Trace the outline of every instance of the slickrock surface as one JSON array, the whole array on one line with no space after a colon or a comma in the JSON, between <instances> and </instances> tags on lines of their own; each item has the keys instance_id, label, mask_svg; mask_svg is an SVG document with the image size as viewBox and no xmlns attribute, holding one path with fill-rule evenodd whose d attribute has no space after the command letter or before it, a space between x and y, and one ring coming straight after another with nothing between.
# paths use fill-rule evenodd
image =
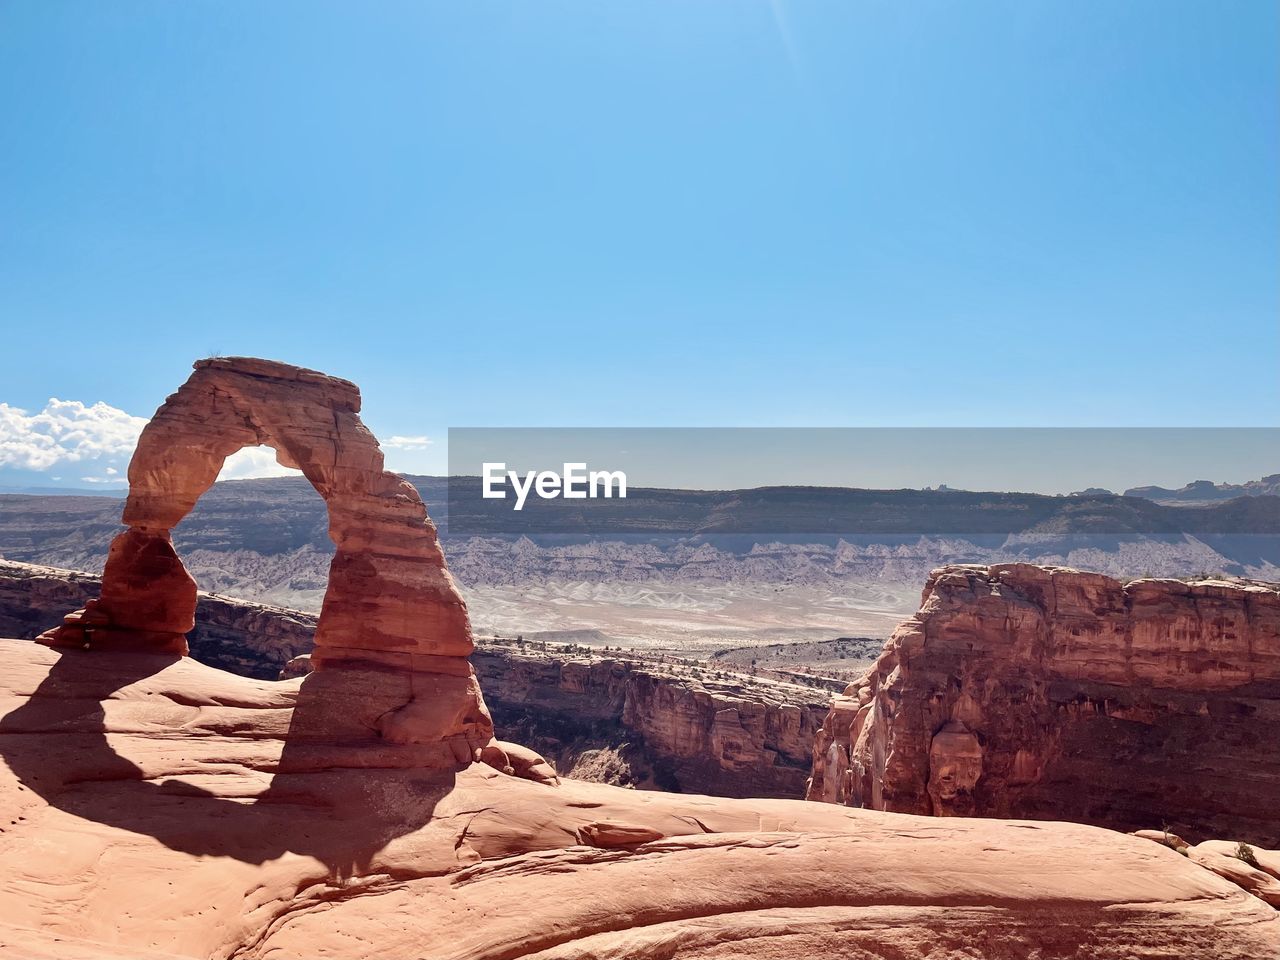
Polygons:
<instances>
[{"instance_id":1,"label":"slickrock surface","mask_svg":"<svg viewBox=\"0 0 1280 960\"><path fill-rule=\"evenodd\" d=\"M1236 884L1274 907L1280 908L1280 851L1269 850L1243 845L1238 841L1210 840L1192 846L1180 837L1166 830L1148 830L1135 831L1134 835L1163 844L1185 856L1193 862Z\"/></svg>"},{"instance_id":2,"label":"slickrock surface","mask_svg":"<svg viewBox=\"0 0 1280 960\"><path fill-rule=\"evenodd\" d=\"M129 495L122 514L126 529L112 541L99 596L39 639L56 647L185 654L196 612L197 588L173 548L171 532L214 482L227 456L246 446L271 445L281 463L301 470L325 501L335 550L316 634L316 667L339 671L329 682L348 684L354 697L374 688L385 711L374 720L383 737L397 744L436 744L436 764L449 766L492 740L493 728L468 660L474 647L465 604L445 566L435 529L415 488L401 477L385 470L379 444L359 419L360 396L355 384L309 370L250 357L197 360L189 380L159 408L142 432L129 468Z\"/></svg>"},{"instance_id":3,"label":"slickrock surface","mask_svg":"<svg viewBox=\"0 0 1280 960\"><path fill-rule=\"evenodd\" d=\"M947 566L930 575L919 612L897 629L871 673L835 699L815 746L810 799L902 812L1070 820L1132 830L1163 822L1187 837L1235 836L1266 847L1280 846L1280 637L1280 586L1253 582L1138 580L1125 584L1101 575L1021 564L986 567Z\"/></svg>"},{"instance_id":4,"label":"slickrock surface","mask_svg":"<svg viewBox=\"0 0 1280 960\"><path fill-rule=\"evenodd\" d=\"M286 683L244 679L175 656L52 649L29 642L0 641L0 807L6 814L0 838L0 955L20 957L342 958L508 960L512 958L770 958L924 956L935 958L1255 958L1273 955L1280 940L1280 913L1159 843L1081 825L923 818L794 801L717 799L640 792L567 780L553 787L505 775L481 763L453 771L405 768L372 733L360 741L316 725L318 702L334 694L326 670Z\"/></svg>"}]
</instances>

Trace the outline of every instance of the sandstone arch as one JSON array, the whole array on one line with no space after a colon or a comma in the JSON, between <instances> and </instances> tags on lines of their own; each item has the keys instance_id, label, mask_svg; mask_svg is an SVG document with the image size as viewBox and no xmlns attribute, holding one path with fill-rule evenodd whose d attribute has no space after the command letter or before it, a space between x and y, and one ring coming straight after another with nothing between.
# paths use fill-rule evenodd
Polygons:
<instances>
[{"instance_id":1,"label":"sandstone arch","mask_svg":"<svg viewBox=\"0 0 1280 960\"><path fill-rule=\"evenodd\" d=\"M466 740L465 756L492 740L492 726L468 659L474 647L465 603L446 567L434 527L415 488L398 475L385 470L380 445L359 419L360 393L354 383L286 364L250 358L217 358L198 361L188 381L161 406L142 433L128 470L130 487L122 518L128 529L112 541L100 596L39 639L50 646L187 654L185 634L195 626L196 586L172 546L171 532L215 480L226 458L245 446L271 445L282 464L300 469L328 504L330 536L336 547L316 635L316 669L398 676L388 687L407 691L399 707L380 713L377 726L383 737L401 743Z\"/></svg>"}]
</instances>

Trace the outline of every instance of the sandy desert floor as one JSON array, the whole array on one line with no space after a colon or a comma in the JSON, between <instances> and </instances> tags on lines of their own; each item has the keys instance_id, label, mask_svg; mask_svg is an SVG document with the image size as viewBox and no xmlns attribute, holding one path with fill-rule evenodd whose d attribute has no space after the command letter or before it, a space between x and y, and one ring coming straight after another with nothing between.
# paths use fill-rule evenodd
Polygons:
<instances>
[{"instance_id":1,"label":"sandy desert floor","mask_svg":"<svg viewBox=\"0 0 1280 960\"><path fill-rule=\"evenodd\" d=\"M822 586L751 583L723 584L590 582L552 582L536 587L478 586L465 591L477 636L522 634L526 637L617 645L703 658L725 648L829 640L839 637L886 637L919 606L919 586L878 583L843 585L838 594Z\"/></svg>"}]
</instances>

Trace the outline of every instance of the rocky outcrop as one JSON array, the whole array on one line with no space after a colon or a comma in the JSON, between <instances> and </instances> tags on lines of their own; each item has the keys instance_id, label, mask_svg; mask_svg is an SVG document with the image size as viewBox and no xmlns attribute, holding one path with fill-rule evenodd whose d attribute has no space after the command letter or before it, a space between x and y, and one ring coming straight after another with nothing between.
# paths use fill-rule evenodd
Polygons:
<instances>
[{"instance_id":1,"label":"rocky outcrop","mask_svg":"<svg viewBox=\"0 0 1280 960\"><path fill-rule=\"evenodd\" d=\"M809 799L901 812L1072 820L1132 830L1164 822L1188 836L1238 836L1270 848L1280 843L1280 816L1272 800L1280 794L1280 743L1273 734L1280 717L1280 586L1254 582L1138 580L1127 583L1069 569L1011 564L987 567L951 566L934 571L925 586L920 611L896 630L871 672L835 699L815 745Z\"/></svg>"},{"instance_id":2,"label":"rocky outcrop","mask_svg":"<svg viewBox=\"0 0 1280 960\"><path fill-rule=\"evenodd\" d=\"M665 664L581 650L568 654L511 645L482 645L471 658L501 730L511 724L544 753L560 756L563 770L588 746L632 749L629 761L653 772L647 784L665 789L735 797L802 797L813 743L826 711L827 695L801 686L679 664Z\"/></svg>"},{"instance_id":3,"label":"rocky outcrop","mask_svg":"<svg viewBox=\"0 0 1280 960\"><path fill-rule=\"evenodd\" d=\"M273 446L281 464L301 470L325 501L335 550L316 634L315 665L339 671L326 682L349 685L353 696L374 698L382 708L375 725L382 738L397 744L438 744L438 764L465 762L493 738L492 725L467 658L474 648L465 604L446 568L434 528L414 487L384 467L379 444L359 419L360 396L355 384L309 370L250 357L199 360L189 380L160 407L141 434L129 468L129 494L122 517L127 529L112 540L99 595L39 639L54 647L184 654L196 616L197 587L173 547L171 532L214 482L227 456L246 446Z\"/></svg>"},{"instance_id":4,"label":"rocky outcrop","mask_svg":"<svg viewBox=\"0 0 1280 960\"><path fill-rule=\"evenodd\" d=\"M1172 489L1155 486L1147 486L1132 488L1125 491L1124 496L1142 498L1164 502L1197 503L1222 501L1242 496L1280 496L1280 474L1273 474L1243 484L1217 483L1207 480L1199 480L1191 482L1178 489Z\"/></svg>"},{"instance_id":5,"label":"rocky outcrop","mask_svg":"<svg viewBox=\"0 0 1280 960\"><path fill-rule=\"evenodd\" d=\"M1167 829L1161 830L1148 829L1135 831L1133 835L1157 842L1174 850L1206 869L1236 884L1253 895L1275 907L1280 908L1280 851L1257 848L1239 841L1209 840L1193 846Z\"/></svg>"},{"instance_id":6,"label":"rocky outcrop","mask_svg":"<svg viewBox=\"0 0 1280 960\"><path fill-rule=\"evenodd\" d=\"M914 817L790 800L738 800L662 794L567 780L554 790L477 763L460 770L403 766L373 737L359 743L321 737L315 707L332 693L323 670L299 681L273 682L240 678L176 656L52 649L29 642L0 641L0 874L0 954L12 957L249 960L273 957L602 960L928 956L934 960L1091 957L1097 960L1253 960L1275 953L1280 915L1263 901L1160 844L1082 825ZM343 706L369 720L362 701L347 699Z\"/></svg>"}]
</instances>

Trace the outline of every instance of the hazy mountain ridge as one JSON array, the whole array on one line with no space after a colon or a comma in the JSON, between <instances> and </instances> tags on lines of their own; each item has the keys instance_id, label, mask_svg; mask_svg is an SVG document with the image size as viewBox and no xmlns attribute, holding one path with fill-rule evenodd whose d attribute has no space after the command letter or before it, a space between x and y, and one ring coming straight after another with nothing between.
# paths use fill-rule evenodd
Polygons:
<instances>
[{"instance_id":1,"label":"hazy mountain ridge","mask_svg":"<svg viewBox=\"0 0 1280 960\"><path fill-rule=\"evenodd\" d=\"M1241 484L1217 483L1207 480L1193 481L1176 490L1157 486L1146 486L1131 488L1125 491L1124 496L1142 498L1164 503L1206 503L1226 501L1239 497L1280 496L1280 472Z\"/></svg>"},{"instance_id":2,"label":"hazy mountain ridge","mask_svg":"<svg viewBox=\"0 0 1280 960\"><path fill-rule=\"evenodd\" d=\"M1243 497L1215 505L1180 507L1115 496L1063 497L923 491L847 491L846 499L859 507L878 503L901 526L954 525L989 506L1007 516L1013 505L1026 513L1024 527L1013 534L930 535L894 533L772 535L743 533L492 536L442 536L451 571L466 591L478 632L595 631L618 642L652 642L671 649L716 648L744 643L820 640L842 635L882 636L915 608L919 586L933 569L948 563L1000 563L1018 560L1078 567L1120 576L1185 576L1218 571L1267 579L1280 577L1280 534L1280 497ZM202 590L317 611L326 588L332 548L324 502L302 477L216 483L174 533L175 543ZM113 497L0 496L0 557L98 573L119 525L121 502ZM742 510L767 513L778 500L783 511L813 502L813 488L747 491ZM720 511L728 495L661 490L668 509L676 505L691 523L697 510ZM412 477L442 528L449 522L444 478ZM645 510L646 490L614 516L625 529L627 513ZM823 489L820 501L839 501L841 491Z\"/></svg>"}]
</instances>

